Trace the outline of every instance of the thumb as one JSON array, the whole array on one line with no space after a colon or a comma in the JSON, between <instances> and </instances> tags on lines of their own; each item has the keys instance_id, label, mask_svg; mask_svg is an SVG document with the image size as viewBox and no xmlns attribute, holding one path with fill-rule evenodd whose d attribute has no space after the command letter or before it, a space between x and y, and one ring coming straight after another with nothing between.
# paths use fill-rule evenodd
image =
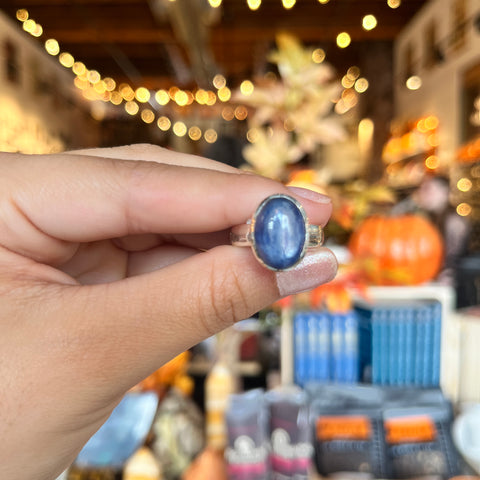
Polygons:
<instances>
[{"instance_id":1,"label":"thumb","mask_svg":"<svg viewBox=\"0 0 480 480\"><path fill-rule=\"evenodd\" d=\"M81 348L73 357L85 359L81 367L90 384L98 380L100 389L110 388L112 394L118 394L134 385L175 355L240 320L248 317L282 297L310 289L333 278L336 272L337 264L334 255L326 248L316 249L307 255L299 265L290 271L276 273L262 267L254 258L250 249L230 246L219 246L157 271L109 284L84 287L67 287L79 290L68 303L70 312L78 312L69 316L69 335L75 335L75 348ZM109 373L107 385L105 381L105 368Z\"/></svg>"}]
</instances>

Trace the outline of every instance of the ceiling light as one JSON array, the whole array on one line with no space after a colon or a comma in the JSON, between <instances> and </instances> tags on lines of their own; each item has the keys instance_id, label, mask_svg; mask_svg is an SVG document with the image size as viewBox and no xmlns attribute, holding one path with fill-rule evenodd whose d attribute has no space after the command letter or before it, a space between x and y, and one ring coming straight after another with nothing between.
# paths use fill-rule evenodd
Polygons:
<instances>
[{"instance_id":1,"label":"ceiling light","mask_svg":"<svg viewBox=\"0 0 480 480\"><path fill-rule=\"evenodd\" d=\"M337 35L336 42L338 47L341 48L345 48L349 46L351 42L351 38L349 34L346 32L341 32L341 33Z\"/></svg>"},{"instance_id":2,"label":"ceiling light","mask_svg":"<svg viewBox=\"0 0 480 480\"><path fill-rule=\"evenodd\" d=\"M319 64L323 62L325 60L326 56L324 49L318 48L312 52L312 61L315 63Z\"/></svg>"},{"instance_id":3,"label":"ceiling light","mask_svg":"<svg viewBox=\"0 0 480 480\"><path fill-rule=\"evenodd\" d=\"M369 83L367 79L365 78L359 78L355 83L354 87L357 92L360 93L364 93L368 88L369 87Z\"/></svg>"},{"instance_id":4,"label":"ceiling light","mask_svg":"<svg viewBox=\"0 0 480 480\"><path fill-rule=\"evenodd\" d=\"M362 22L362 26L365 30L369 31L374 29L377 25L377 20L375 16L370 14L365 16L364 15Z\"/></svg>"},{"instance_id":5,"label":"ceiling light","mask_svg":"<svg viewBox=\"0 0 480 480\"><path fill-rule=\"evenodd\" d=\"M178 137L182 137L186 135L187 131L187 128L184 122L180 121L177 121L173 126L173 130L174 134L178 136Z\"/></svg>"},{"instance_id":6,"label":"ceiling light","mask_svg":"<svg viewBox=\"0 0 480 480\"><path fill-rule=\"evenodd\" d=\"M158 118L157 123L158 128L163 131L168 131L171 126L171 122L169 118L165 116L162 116Z\"/></svg>"},{"instance_id":7,"label":"ceiling light","mask_svg":"<svg viewBox=\"0 0 480 480\"><path fill-rule=\"evenodd\" d=\"M215 88L220 89L226 86L226 79L223 74L218 74L213 78L213 82L212 82L215 87Z\"/></svg>"},{"instance_id":8,"label":"ceiling light","mask_svg":"<svg viewBox=\"0 0 480 480\"><path fill-rule=\"evenodd\" d=\"M422 85L422 81L420 77L415 75L409 77L406 81L406 87L410 90L418 90Z\"/></svg>"},{"instance_id":9,"label":"ceiling light","mask_svg":"<svg viewBox=\"0 0 480 480\"><path fill-rule=\"evenodd\" d=\"M401 4L401 0L387 0L387 3L390 8L394 9L398 8Z\"/></svg>"},{"instance_id":10,"label":"ceiling light","mask_svg":"<svg viewBox=\"0 0 480 480\"><path fill-rule=\"evenodd\" d=\"M45 49L49 54L53 56L57 55L60 51L60 48L57 40L53 39L47 39L45 43Z\"/></svg>"},{"instance_id":11,"label":"ceiling light","mask_svg":"<svg viewBox=\"0 0 480 480\"><path fill-rule=\"evenodd\" d=\"M260 7L261 3L261 0L247 0L248 8L249 6L250 10L256 10Z\"/></svg>"},{"instance_id":12,"label":"ceiling light","mask_svg":"<svg viewBox=\"0 0 480 480\"><path fill-rule=\"evenodd\" d=\"M243 95L245 96L249 96L253 93L254 89L254 87L253 83L249 80L245 80L241 83L240 88L240 90Z\"/></svg>"},{"instance_id":13,"label":"ceiling light","mask_svg":"<svg viewBox=\"0 0 480 480\"><path fill-rule=\"evenodd\" d=\"M295 5L296 1L297 0L282 0L283 6L286 9L290 9Z\"/></svg>"}]
</instances>

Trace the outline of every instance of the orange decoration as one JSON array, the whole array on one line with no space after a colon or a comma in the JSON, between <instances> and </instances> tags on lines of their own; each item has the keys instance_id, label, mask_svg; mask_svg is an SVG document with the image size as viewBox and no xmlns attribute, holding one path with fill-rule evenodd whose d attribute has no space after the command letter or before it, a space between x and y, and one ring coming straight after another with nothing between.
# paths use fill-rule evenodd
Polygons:
<instances>
[{"instance_id":1,"label":"orange decoration","mask_svg":"<svg viewBox=\"0 0 480 480\"><path fill-rule=\"evenodd\" d=\"M352 235L349 244L349 248L355 260L362 262L365 274L369 281L377 285L416 285L432 280L440 270L443 260L443 241L438 229L427 219L421 215L409 214L395 217L375 216L369 217L363 221Z\"/></svg>"}]
</instances>

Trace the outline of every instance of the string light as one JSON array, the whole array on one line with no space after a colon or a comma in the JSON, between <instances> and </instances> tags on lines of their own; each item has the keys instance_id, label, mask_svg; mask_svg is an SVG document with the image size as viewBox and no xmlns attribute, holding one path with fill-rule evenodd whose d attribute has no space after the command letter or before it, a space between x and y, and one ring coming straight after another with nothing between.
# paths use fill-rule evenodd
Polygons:
<instances>
[{"instance_id":1,"label":"string light","mask_svg":"<svg viewBox=\"0 0 480 480\"><path fill-rule=\"evenodd\" d=\"M216 131L212 128L208 129L207 129L204 134L204 138L207 142L208 143L214 143L217 141L218 135Z\"/></svg>"},{"instance_id":2,"label":"string light","mask_svg":"<svg viewBox=\"0 0 480 480\"><path fill-rule=\"evenodd\" d=\"M212 82L215 88L219 89L218 90L226 86L226 79L222 74L218 74L216 75L215 75Z\"/></svg>"},{"instance_id":3,"label":"string light","mask_svg":"<svg viewBox=\"0 0 480 480\"><path fill-rule=\"evenodd\" d=\"M148 109L144 109L141 113L141 118L145 123L149 124L153 123L155 119L155 115L152 110Z\"/></svg>"},{"instance_id":4,"label":"string light","mask_svg":"<svg viewBox=\"0 0 480 480\"><path fill-rule=\"evenodd\" d=\"M164 106L168 104L170 100L170 98L166 90L160 89L162 90L158 90L155 94L155 99L159 105Z\"/></svg>"},{"instance_id":5,"label":"string light","mask_svg":"<svg viewBox=\"0 0 480 480\"><path fill-rule=\"evenodd\" d=\"M401 0L387 0L387 3L390 8L395 9L401 6Z\"/></svg>"},{"instance_id":6,"label":"string light","mask_svg":"<svg viewBox=\"0 0 480 480\"><path fill-rule=\"evenodd\" d=\"M337 35L336 42L338 47L341 48L345 48L349 46L351 42L351 38L349 34L346 32L342 32Z\"/></svg>"},{"instance_id":7,"label":"string light","mask_svg":"<svg viewBox=\"0 0 480 480\"><path fill-rule=\"evenodd\" d=\"M319 64L323 62L325 60L326 56L324 49L318 48L312 52L312 61L317 64Z\"/></svg>"},{"instance_id":8,"label":"string light","mask_svg":"<svg viewBox=\"0 0 480 480\"><path fill-rule=\"evenodd\" d=\"M249 8L249 9L254 11L258 9L259 8L261 4L261 0L247 0L247 4Z\"/></svg>"},{"instance_id":9,"label":"string light","mask_svg":"<svg viewBox=\"0 0 480 480\"><path fill-rule=\"evenodd\" d=\"M229 101L231 97L231 90L227 87L225 86L218 90L218 97L220 101L225 102Z\"/></svg>"},{"instance_id":10,"label":"string light","mask_svg":"<svg viewBox=\"0 0 480 480\"><path fill-rule=\"evenodd\" d=\"M289 9L290 9L295 5L296 1L297 0L282 0L283 7L288 10Z\"/></svg>"},{"instance_id":11,"label":"string light","mask_svg":"<svg viewBox=\"0 0 480 480\"><path fill-rule=\"evenodd\" d=\"M409 77L406 81L406 87L410 90L414 91L420 89L422 85L422 81L420 77L415 75Z\"/></svg>"},{"instance_id":12,"label":"string light","mask_svg":"<svg viewBox=\"0 0 480 480\"><path fill-rule=\"evenodd\" d=\"M197 141L201 139L202 135L202 133L201 129L197 126L193 126L189 128L188 133L189 138L193 140L193 141Z\"/></svg>"},{"instance_id":13,"label":"string light","mask_svg":"<svg viewBox=\"0 0 480 480\"><path fill-rule=\"evenodd\" d=\"M243 80L240 86L240 91L244 96L248 96L252 95L254 90L254 86L252 82L249 80Z\"/></svg>"},{"instance_id":14,"label":"string light","mask_svg":"<svg viewBox=\"0 0 480 480\"><path fill-rule=\"evenodd\" d=\"M171 122L169 118L165 116L160 116L157 120L157 125L159 129L163 131L167 131L169 130L171 126Z\"/></svg>"},{"instance_id":15,"label":"string light","mask_svg":"<svg viewBox=\"0 0 480 480\"><path fill-rule=\"evenodd\" d=\"M193 91L183 90L176 86L171 86L168 90L162 89L154 93L141 86L134 90L128 83L123 83L117 86L117 82L111 77L103 78L97 70L89 70L82 62L78 61L68 52L63 52L57 40L52 38L45 41L45 50L52 56L58 56L60 64L66 68L71 68L75 76L73 80L75 87L79 89L87 100L102 100L117 106L125 102L124 109L130 115L135 116L140 110L139 103L149 103L152 94L160 107L166 106L172 100L179 106L191 105L195 100L199 105L214 106L218 101L229 102L232 93L227 84L226 78L221 74L215 75L212 82L217 91L206 90L199 88ZM43 35L43 27L30 17L28 10L19 8L16 13L17 19L21 22L24 30L34 36L39 37ZM235 108L228 106L222 108L221 115L226 122L235 119L242 121L248 117L248 109L241 105ZM199 127L193 126L189 128L182 122L176 122L173 126L174 133L179 136L184 136L188 132L190 138L196 141L202 137L202 132ZM160 115L157 120L157 125L160 130L167 131L172 127L172 121L165 115ZM337 45L341 48L346 48L351 42L350 34L343 32L337 36ZM251 95L254 90L254 84L249 80L244 80L240 86L240 90L243 95ZM156 116L155 112L149 109L143 109L140 116L145 123L153 123ZM312 62L319 63L324 61L326 57L323 49L319 48L312 51ZM203 137L207 142L212 143L217 140L218 134L213 128L204 132ZM252 10L257 10L261 5L261 0L247 0L248 7ZM296 0L282 0L283 7L290 10L296 4ZM208 0L211 6L216 9L222 4L222 0ZM355 83L356 91L361 92L361 81ZM400 3L400 0L388 0L389 6L396 2ZM322 4L326 4L330 0L317 0ZM370 15L363 18L364 25L367 17L374 17ZM275 77L274 73L268 73L266 79L268 75ZM103 114L96 117L103 118ZM351 101L353 97L347 96Z\"/></svg>"},{"instance_id":16,"label":"string light","mask_svg":"<svg viewBox=\"0 0 480 480\"><path fill-rule=\"evenodd\" d=\"M187 132L187 128L185 123L181 121L177 121L173 126L173 131L176 136L181 137L185 136Z\"/></svg>"},{"instance_id":17,"label":"string light","mask_svg":"<svg viewBox=\"0 0 480 480\"><path fill-rule=\"evenodd\" d=\"M60 50L60 48L57 40L53 39L47 39L45 43L45 49L47 53L53 56L55 56L59 54Z\"/></svg>"},{"instance_id":18,"label":"string light","mask_svg":"<svg viewBox=\"0 0 480 480\"><path fill-rule=\"evenodd\" d=\"M356 80L354 87L357 92L360 93L364 93L369 87L369 83L367 79L363 78L358 78L360 79Z\"/></svg>"},{"instance_id":19,"label":"string light","mask_svg":"<svg viewBox=\"0 0 480 480\"><path fill-rule=\"evenodd\" d=\"M377 20L375 16L370 14L369 15L365 15L362 20L362 28L368 31L373 30L377 25Z\"/></svg>"},{"instance_id":20,"label":"string light","mask_svg":"<svg viewBox=\"0 0 480 480\"><path fill-rule=\"evenodd\" d=\"M135 90L135 97L139 103L147 103L150 99L150 92L147 88L143 87L140 87Z\"/></svg>"},{"instance_id":21,"label":"string light","mask_svg":"<svg viewBox=\"0 0 480 480\"><path fill-rule=\"evenodd\" d=\"M129 115L133 115L132 116L137 114L139 110L139 108L138 104L134 101L133 100L131 101L127 101L125 104L125 110Z\"/></svg>"},{"instance_id":22,"label":"string light","mask_svg":"<svg viewBox=\"0 0 480 480\"><path fill-rule=\"evenodd\" d=\"M70 53L66 52L62 52L59 56L59 61L64 67L69 68L73 67L75 61L73 56Z\"/></svg>"}]
</instances>

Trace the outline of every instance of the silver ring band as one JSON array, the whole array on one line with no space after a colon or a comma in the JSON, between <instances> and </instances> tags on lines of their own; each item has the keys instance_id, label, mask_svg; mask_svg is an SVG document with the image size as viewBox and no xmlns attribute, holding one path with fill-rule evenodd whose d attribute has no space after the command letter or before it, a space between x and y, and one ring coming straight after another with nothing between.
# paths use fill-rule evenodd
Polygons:
<instances>
[{"instance_id":1,"label":"silver ring band","mask_svg":"<svg viewBox=\"0 0 480 480\"><path fill-rule=\"evenodd\" d=\"M231 244L235 246L246 247L251 247L253 244L252 240L253 234L251 223L248 223L239 225L232 228L230 234ZM324 241L324 232L322 227L318 225L307 225L307 248L314 248L323 245Z\"/></svg>"}]
</instances>

